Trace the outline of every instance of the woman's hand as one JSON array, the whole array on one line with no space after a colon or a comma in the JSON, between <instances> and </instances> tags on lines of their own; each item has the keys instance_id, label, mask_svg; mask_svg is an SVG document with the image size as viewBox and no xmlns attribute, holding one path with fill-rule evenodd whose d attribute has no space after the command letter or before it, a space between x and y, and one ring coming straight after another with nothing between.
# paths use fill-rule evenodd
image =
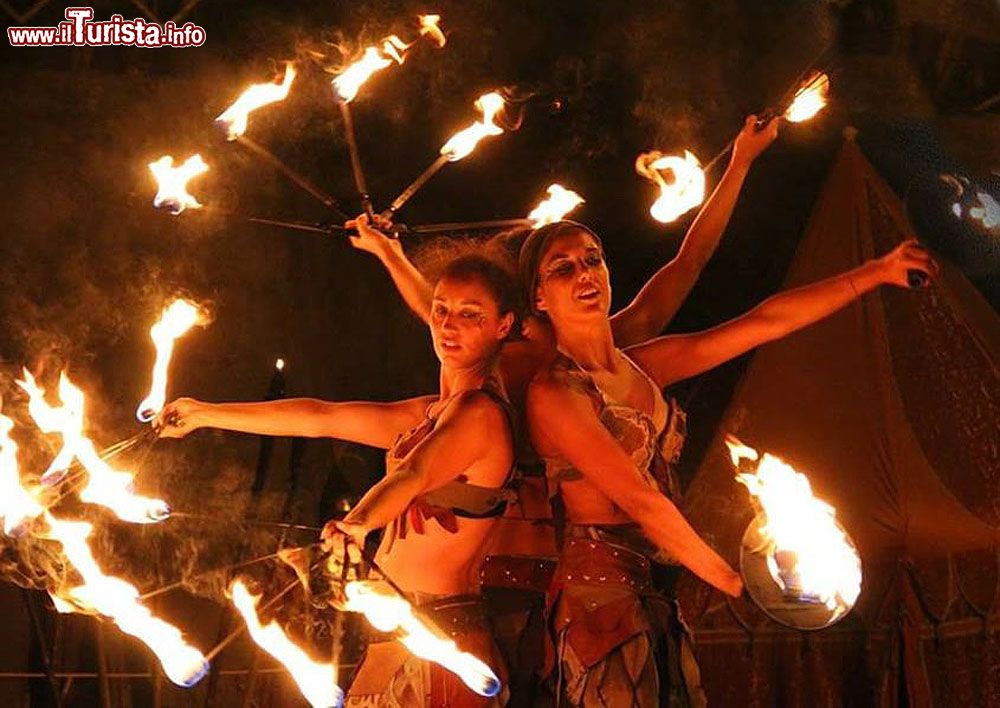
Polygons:
<instances>
[{"instance_id":1,"label":"woman's hand","mask_svg":"<svg viewBox=\"0 0 1000 708\"><path fill-rule=\"evenodd\" d=\"M361 549L363 548L368 531L362 524L343 520L330 520L325 525L321 533L321 538L323 542L323 549L333 554L342 554L346 546L349 563L354 564L360 563L362 559Z\"/></svg>"},{"instance_id":2,"label":"woman's hand","mask_svg":"<svg viewBox=\"0 0 1000 708\"><path fill-rule=\"evenodd\" d=\"M898 246L892 251L876 260L882 282L906 288L912 287L908 279L908 272L916 271L924 275L922 287L928 287L931 280L937 277L940 268L926 249L920 245L916 239L909 239Z\"/></svg>"},{"instance_id":3,"label":"woman's hand","mask_svg":"<svg viewBox=\"0 0 1000 708\"><path fill-rule=\"evenodd\" d=\"M741 163L748 166L775 140L778 134L778 126L780 122L780 117L771 118L764 126L758 129L756 125L758 120L757 115L749 115L745 120L745 125L734 140L732 161Z\"/></svg>"},{"instance_id":4,"label":"woman's hand","mask_svg":"<svg viewBox=\"0 0 1000 708\"><path fill-rule=\"evenodd\" d=\"M160 437L182 438L203 426L202 415L205 403L192 398L178 398L165 406L151 423Z\"/></svg>"},{"instance_id":5,"label":"woman's hand","mask_svg":"<svg viewBox=\"0 0 1000 708\"><path fill-rule=\"evenodd\" d=\"M344 223L346 229L356 229L357 235L349 236L351 244L357 249L369 252L381 258L386 251L400 248L399 241L390 237L385 233L392 228L392 220L386 219L377 214L370 218L367 214L362 214L357 217Z\"/></svg>"}]
</instances>

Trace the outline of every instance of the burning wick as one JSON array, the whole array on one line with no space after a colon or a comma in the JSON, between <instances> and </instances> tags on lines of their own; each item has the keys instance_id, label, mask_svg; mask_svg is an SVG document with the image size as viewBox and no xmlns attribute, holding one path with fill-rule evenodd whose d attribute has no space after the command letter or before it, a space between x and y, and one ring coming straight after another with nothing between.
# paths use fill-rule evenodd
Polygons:
<instances>
[{"instance_id":1,"label":"burning wick","mask_svg":"<svg viewBox=\"0 0 1000 708\"><path fill-rule=\"evenodd\" d=\"M178 215L188 208L196 209L202 206L187 190L187 182L209 170L209 168L200 155L196 154L187 159L184 163L176 167L172 156L166 155L148 165L158 185L158 191L154 198L153 203L155 208L165 207L174 215Z\"/></svg>"},{"instance_id":2,"label":"burning wick","mask_svg":"<svg viewBox=\"0 0 1000 708\"><path fill-rule=\"evenodd\" d=\"M829 98L830 86L829 78L825 73L817 72L812 75L796 93L791 103L784 113L784 118L790 122L803 122L810 119L826 106Z\"/></svg>"},{"instance_id":3,"label":"burning wick","mask_svg":"<svg viewBox=\"0 0 1000 708\"><path fill-rule=\"evenodd\" d=\"M659 186L660 195L650 208L650 214L660 223L670 223L688 211L700 205L704 199L705 191L705 176L696 157L689 151L685 150L684 157L676 156L665 156L657 151L640 154L635 161L636 172ZM671 177L669 183L662 173L669 173Z\"/></svg>"},{"instance_id":4,"label":"burning wick","mask_svg":"<svg viewBox=\"0 0 1000 708\"><path fill-rule=\"evenodd\" d=\"M352 581L345 586L346 610L362 613L375 628L383 632L399 631L399 640L411 653L420 658L434 662L459 676L468 687L479 695L489 697L498 695L502 687L501 681L486 664L470 653L458 650L454 641L439 637L415 615L410 604L393 590L378 584L366 581Z\"/></svg>"},{"instance_id":5,"label":"burning wick","mask_svg":"<svg viewBox=\"0 0 1000 708\"><path fill-rule=\"evenodd\" d=\"M439 27L440 15L432 14L427 15L421 15L418 17L420 25L420 36L427 36L435 42L439 48L443 48L446 43L446 37Z\"/></svg>"},{"instance_id":6,"label":"burning wick","mask_svg":"<svg viewBox=\"0 0 1000 708\"><path fill-rule=\"evenodd\" d=\"M241 136L246 132L248 125L248 117L251 112L266 105L284 100L287 96L291 85L296 75L293 64L286 64L284 77L281 83L270 83L254 84L244 91L234 103L215 119L216 124L226 133L226 139L231 141Z\"/></svg>"},{"instance_id":7,"label":"burning wick","mask_svg":"<svg viewBox=\"0 0 1000 708\"><path fill-rule=\"evenodd\" d=\"M557 184L552 184L546 190L549 196L535 207L529 214L527 218L531 223L532 228L539 228L547 224L562 220L566 215L585 201L580 195Z\"/></svg>"},{"instance_id":8,"label":"burning wick","mask_svg":"<svg viewBox=\"0 0 1000 708\"><path fill-rule=\"evenodd\" d=\"M325 664L314 661L303 650L290 640L277 622L262 625L256 610L261 596L252 596L242 581L238 580L231 585L230 592L233 602L243 618L253 640L286 668L292 676L303 695L313 708L333 708L343 705L344 693L337 685L337 671L334 663Z\"/></svg>"},{"instance_id":9,"label":"burning wick","mask_svg":"<svg viewBox=\"0 0 1000 708\"><path fill-rule=\"evenodd\" d=\"M150 335L156 347L156 357L153 369L150 393L139 405L136 412L137 419L141 422L147 423L153 420L165 405L168 369L175 341L194 325L203 323L203 316L198 307L182 298L171 303L163 312L160 319L150 328Z\"/></svg>"},{"instance_id":10,"label":"burning wick","mask_svg":"<svg viewBox=\"0 0 1000 708\"><path fill-rule=\"evenodd\" d=\"M394 34L382 40L381 47L370 46L366 48L361 58L350 65L334 79L332 83L336 94L341 101L348 103L354 99L363 84L375 73L391 65L394 60L398 64L402 64L404 60L403 53L411 46L405 43Z\"/></svg>"},{"instance_id":11,"label":"burning wick","mask_svg":"<svg viewBox=\"0 0 1000 708\"><path fill-rule=\"evenodd\" d=\"M440 149L440 156L397 197L381 215L384 218L389 219L435 174L447 163L458 161L469 155L483 138L503 134L503 129L494 123L493 118L504 108L504 101L499 93L491 92L478 98L475 104L483 115L482 120L477 122L453 135Z\"/></svg>"},{"instance_id":12,"label":"burning wick","mask_svg":"<svg viewBox=\"0 0 1000 708\"><path fill-rule=\"evenodd\" d=\"M728 435L726 441L732 462L738 471L736 479L745 486L764 514L765 520L760 533L769 543L766 560L772 578L785 594L801 601L819 601L837 617L849 611L860 593L862 581L861 561L854 546L836 522L834 508L813 496L808 479L778 458L766 453L762 456L733 437Z\"/></svg>"}]
</instances>

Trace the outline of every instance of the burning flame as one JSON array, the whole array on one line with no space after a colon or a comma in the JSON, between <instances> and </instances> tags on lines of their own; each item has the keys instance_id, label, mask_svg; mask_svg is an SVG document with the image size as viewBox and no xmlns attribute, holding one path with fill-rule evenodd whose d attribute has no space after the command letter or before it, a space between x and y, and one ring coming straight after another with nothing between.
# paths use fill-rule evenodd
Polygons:
<instances>
[{"instance_id":1,"label":"burning flame","mask_svg":"<svg viewBox=\"0 0 1000 708\"><path fill-rule=\"evenodd\" d=\"M176 299L164 310L159 321L150 328L150 335L156 347L156 357L153 369L150 393L139 405L136 412L137 419L142 422L150 422L165 405L168 369L174 346L174 341L195 325L203 322L203 316L197 306L183 299Z\"/></svg>"},{"instance_id":2,"label":"burning flame","mask_svg":"<svg viewBox=\"0 0 1000 708\"><path fill-rule=\"evenodd\" d=\"M416 656L436 663L459 676L468 687L479 695L489 697L497 695L502 687L500 680L489 667L475 656L459 650L454 641L439 637L415 615L409 603L394 592L380 584L366 581L352 581L345 586L345 593L347 598L346 609L364 614L370 623L379 631L386 632L399 631L399 639L409 651Z\"/></svg>"},{"instance_id":3,"label":"burning flame","mask_svg":"<svg viewBox=\"0 0 1000 708\"><path fill-rule=\"evenodd\" d=\"M580 195L557 184L552 184L547 189L548 197L537 205L528 216L533 228L537 228L553 222L561 220L570 212L585 201Z\"/></svg>"},{"instance_id":4,"label":"burning flame","mask_svg":"<svg viewBox=\"0 0 1000 708\"><path fill-rule=\"evenodd\" d=\"M111 618L125 632L140 639L156 654L167 676L176 684L190 687L203 677L209 668L203 655L185 642L179 630L154 616L139 603L137 589L126 581L103 575L87 543L93 527L88 523L59 520L41 506L30 491L22 487L17 466L17 448L10 435L14 422L0 414L0 515L4 520L4 532L9 533L25 522L42 516L46 527L43 535L60 543L67 558L83 580L82 584L51 596L59 612L95 612ZM58 415L59 409L48 408L31 378L27 376L28 382L19 382L33 395L28 410L34 415L42 411L42 417Z\"/></svg>"},{"instance_id":5,"label":"burning flame","mask_svg":"<svg viewBox=\"0 0 1000 708\"><path fill-rule=\"evenodd\" d=\"M23 524L42 514L44 510L34 495L24 488L21 483L17 457L17 445L9 435L14 425L12 420L0 413L0 517L3 521L3 532L9 535Z\"/></svg>"},{"instance_id":6,"label":"burning flame","mask_svg":"<svg viewBox=\"0 0 1000 708\"><path fill-rule=\"evenodd\" d=\"M676 156L665 156L657 151L640 154L635 163L636 172L659 185L660 195L651 207L650 212L654 219L663 223L670 223L685 213L701 204L705 195L705 176L696 157L686 149L684 157ZM672 178L669 184L662 173L670 171Z\"/></svg>"},{"instance_id":7,"label":"burning flame","mask_svg":"<svg viewBox=\"0 0 1000 708\"><path fill-rule=\"evenodd\" d=\"M256 643L287 668L306 700L315 708L329 708L343 705L343 692L337 685L336 665L319 663L311 659L302 649L292 642L275 621L262 626L256 611L259 596L252 596L242 581L238 580L231 585L230 592L233 603L243 618L251 636Z\"/></svg>"},{"instance_id":8,"label":"burning flame","mask_svg":"<svg viewBox=\"0 0 1000 708\"><path fill-rule=\"evenodd\" d=\"M793 563L792 573L802 589L794 589L805 597L815 597L837 616L845 613L852 607L861 590L862 576L861 561L854 546L836 523L834 508L813 496L808 479L778 458L766 453L758 459L758 452L729 436L726 441L734 466L741 470L743 460L758 461L753 472L738 472L736 479L747 487L762 509L766 520L760 532L773 544L768 556L768 566L776 583L786 592L790 590L776 558L779 553L791 558Z\"/></svg>"},{"instance_id":9,"label":"burning flame","mask_svg":"<svg viewBox=\"0 0 1000 708\"><path fill-rule=\"evenodd\" d=\"M812 75L796 93L791 103L784 114L784 118L790 122L802 122L810 119L826 106L829 97L830 83L827 75L821 72Z\"/></svg>"},{"instance_id":10,"label":"burning flame","mask_svg":"<svg viewBox=\"0 0 1000 708\"><path fill-rule=\"evenodd\" d=\"M84 435L84 393L73 384L65 374L61 375L58 389L61 402L58 407L49 406L43 392L29 372L24 370L24 380L17 383L29 394L29 413L43 433L60 433L63 446L41 479L43 485L52 485L60 480L74 459L78 460L86 471L88 480L79 492L81 500L106 507L123 520L134 523L155 523L168 518L171 508L162 500L133 494L133 473L115 470L100 457L91 440Z\"/></svg>"},{"instance_id":11,"label":"burning flame","mask_svg":"<svg viewBox=\"0 0 1000 708\"><path fill-rule=\"evenodd\" d=\"M336 93L343 102L350 102L355 98L361 86L375 73L389 66L394 61L398 64L402 64L404 60L403 52L410 47L395 35L391 35L382 41L381 48L373 46L366 48L361 58L349 66L332 81Z\"/></svg>"},{"instance_id":12,"label":"burning flame","mask_svg":"<svg viewBox=\"0 0 1000 708\"><path fill-rule=\"evenodd\" d=\"M270 83L254 84L244 91L234 103L215 119L216 124L226 132L226 139L231 141L246 133L249 113L261 107L284 100L287 96L291 85L296 75L295 69L292 64L286 64L284 77L281 83Z\"/></svg>"},{"instance_id":13,"label":"burning flame","mask_svg":"<svg viewBox=\"0 0 1000 708\"><path fill-rule=\"evenodd\" d=\"M149 609L140 604L138 590L127 581L102 574L87 542L93 527L90 523L59 520L47 512L44 516L49 528L47 535L61 544L66 555L83 580L82 584L52 596L59 612L76 611L95 612L112 619L121 630L141 640L156 654L167 677L176 684L186 687L194 686L207 672L210 667L203 654L185 641L181 632L174 626L152 615Z\"/></svg>"},{"instance_id":14,"label":"burning flame","mask_svg":"<svg viewBox=\"0 0 1000 708\"><path fill-rule=\"evenodd\" d=\"M420 36L428 36L437 44L439 48L443 48L446 43L446 37L439 27L440 15L432 14L419 16L420 28Z\"/></svg>"},{"instance_id":15,"label":"burning flame","mask_svg":"<svg viewBox=\"0 0 1000 708\"><path fill-rule=\"evenodd\" d=\"M452 162L460 160L472 152L480 140L488 136L495 136L504 133L503 129L495 124L493 120L496 115L504 106L504 101L499 93L492 92L479 97L475 103L477 109L481 111L483 115L482 120L455 134L441 148L440 153Z\"/></svg>"},{"instance_id":16,"label":"burning flame","mask_svg":"<svg viewBox=\"0 0 1000 708\"><path fill-rule=\"evenodd\" d=\"M178 215L188 208L198 208L202 206L187 190L187 182L193 178L206 172L209 168L200 155L196 154L187 159L184 163L176 167L172 156L166 155L148 165L158 185L158 191L154 198L153 203L155 208L166 207L173 215Z\"/></svg>"}]
</instances>

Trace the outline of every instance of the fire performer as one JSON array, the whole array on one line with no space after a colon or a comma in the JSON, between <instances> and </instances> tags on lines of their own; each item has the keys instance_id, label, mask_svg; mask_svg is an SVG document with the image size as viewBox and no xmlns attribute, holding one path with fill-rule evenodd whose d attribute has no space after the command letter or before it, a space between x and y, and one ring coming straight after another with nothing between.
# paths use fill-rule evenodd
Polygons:
<instances>
[{"instance_id":1,"label":"fire performer","mask_svg":"<svg viewBox=\"0 0 1000 708\"><path fill-rule=\"evenodd\" d=\"M463 650L472 653L502 674L502 661L490 633L479 594L478 572L491 535L512 494L509 485L514 464L514 431L511 411L495 368L500 348L511 331L517 331L519 292L512 274L483 255L470 254L453 259L444 269L434 288L430 324L433 346L441 364L439 394L390 403L362 402L335 403L311 399L292 399L255 403L208 403L182 397L165 407L157 421L164 436L181 437L200 427L210 427L274 436L332 437L387 449L387 474L342 521L330 521L322 533L333 549L345 535L360 547L370 531L386 529L376 557L379 567L418 604L421 610ZM485 699L470 691L457 676L415 656L391 637L370 644L344 705L469 706L501 705L501 698ZM357 226L367 228L367 216L360 216Z\"/></svg>"},{"instance_id":2,"label":"fire performer","mask_svg":"<svg viewBox=\"0 0 1000 708\"><path fill-rule=\"evenodd\" d=\"M882 284L908 287L908 269L934 275L938 266L914 241L907 241L888 254L838 276L774 296L741 317L700 333L664 336L623 350L616 346L608 314L611 298L609 275L600 240L583 225L563 221L534 230L521 248L520 273L534 314L551 322L559 352L554 361L529 384L526 405L529 433L566 510L565 538L550 597L552 625L557 639L558 695L570 706L631 705L640 706L704 704L704 694L696 687L697 667L680 620L665 597L655 592L650 579L650 560L679 562L711 585L734 597L742 591L741 577L696 534L671 500L666 482L653 462L669 410L659 392L668 385L709 370L768 341L775 340L821 319ZM661 688L656 666L659 642L666 644L667 685Z\"/></svg>"},{"instance_id":3,"label":"fire performer","mask_svg":"<svg viewBox=\"0 0 1000 708\"><path fill-rule=\"evenodd\" d=\"M489 604L497 637L509 668L512 695L527 702L542 689L536 680L542 669L545 631L542 613L557 554L554 526L543 467L527 443L518 449L517 502L508 506L482 569L483 591ZM659 334L672 319L715 250L725 230L746 177L756 158L777 138L780 120L772 120L760 128L757 116L751 115L735 139L732 157L726 172L690 227L675 258L657 271L628 306L609 319L614 340L618 347L634 346ZM549 364L556 353L555 340L547 320L528 315L522 326L522 336L505 344L500 356L500 373L517 411L521 413L528 383L539 369ZM366 223L347 222L346 227L359 229L352 245L380 258L409 307L426 322L431 314L431 288L415 265L407 258L399 241L389 238ZM679 457L686 433L685 413L673 398L669 398L669 421L658 449L657 463L667 470ZM513 261L528 230L497 235L496 241L504 241ZM376 217L375 225L388 228L388 223Z\"/></svg>"}]
</instances>

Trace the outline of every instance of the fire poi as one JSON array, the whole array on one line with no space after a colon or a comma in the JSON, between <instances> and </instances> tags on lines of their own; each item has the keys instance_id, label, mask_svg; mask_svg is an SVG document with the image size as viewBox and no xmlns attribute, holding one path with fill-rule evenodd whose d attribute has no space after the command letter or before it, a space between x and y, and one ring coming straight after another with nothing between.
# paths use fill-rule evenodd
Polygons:
<instances>
[{"instance_id":1,"label":"fire poi","mask_svg":"<svg viewBox=\"0 0 1000 708\"><path fill-rule=\"evenodd\" d=\"M744 536L741 567L744 571L748 592L767 613L779 621L801 628L822 628L839 620L850 611L860 594L862 579L861 561L853 542L836 519L834 508L813 495L808 479L782 460L768 453L761 454L730 436L726 440L732 462L738 471L736 480L747 487L758 513ZM750 570L754 564L763 561L769 582L762 582L763 576Z\"/></svg>"}]
</instances>

